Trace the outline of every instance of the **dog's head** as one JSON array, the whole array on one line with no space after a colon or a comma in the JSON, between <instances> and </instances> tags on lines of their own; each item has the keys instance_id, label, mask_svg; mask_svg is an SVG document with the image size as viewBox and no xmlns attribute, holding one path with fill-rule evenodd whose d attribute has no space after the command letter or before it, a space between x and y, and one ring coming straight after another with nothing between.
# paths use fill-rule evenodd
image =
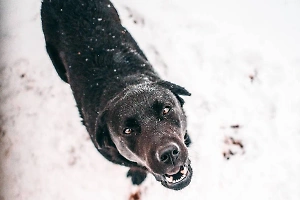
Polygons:
<instances>
[{"instance_id":1,"label":"dog's head","mask_svg":"<svg viewBox=\"0 0 300 200\"><path fill-rule=\"evenodd\" d=\"M182 107L185 101L178 95L191 95L188 91L179 86L165 81L155 83L143 84L128 88L111 101L104 111L100 114L97 126L98 127L97 134L102 134L97 136L97 142L103 145L103 136L109 137L117 150L123 157L130 161L135 162L146 169L155 176L155 178L168 188L178 190L183 188L190 183L192 175L192 170L188 156L188 152L187 148L188 144L186 126L186 117Z\"/></svg>"}]
</instances>

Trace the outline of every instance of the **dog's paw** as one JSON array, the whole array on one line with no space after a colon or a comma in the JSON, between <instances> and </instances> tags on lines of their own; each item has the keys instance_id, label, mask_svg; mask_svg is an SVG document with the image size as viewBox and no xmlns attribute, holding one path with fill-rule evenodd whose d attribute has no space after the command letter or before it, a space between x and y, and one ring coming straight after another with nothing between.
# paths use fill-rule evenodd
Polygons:
<instances>
[{"instance_id":1,"label":"dog's paw","mask_svg":"<svg viewBox=\"0 0 300 200\"><path fill-rule=\"evenodd\" d=\"M145 170L137 168L130 168L130 169L127 174L127 177L131 177L131 180L134 185L139 185L144 181L147 176L147 172Z\"/></svg>"},{"instance_id":2,"label":"dog's paw","mask_svg":"<svg viewBox=\"0 0 300 200\"><path fill-rule=\"evenodd\" d=\"M224 146L223 157L228 160L233 156L236 155L243 155L245 153L244 146L240 140L234 139L236 138L226 136L224 140L225 148Z\"/></svg>"}]
</instances>

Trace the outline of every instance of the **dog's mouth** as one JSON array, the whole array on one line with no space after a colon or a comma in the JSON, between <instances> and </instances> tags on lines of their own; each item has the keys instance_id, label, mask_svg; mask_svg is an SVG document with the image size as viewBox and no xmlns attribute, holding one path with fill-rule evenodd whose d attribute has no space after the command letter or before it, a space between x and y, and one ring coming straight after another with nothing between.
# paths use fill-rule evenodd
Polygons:
<instances>
[{"instance_id":1,"label":"dog's mouth","mask_svg":"<svg viewBox=\"0 0 300 200\"><path fill-rule=\"evenodd\" d=\"M164 176L167 182L173 184L179 183L180 182L185 178L186 178L187 173L188 171L188 167L184 165L185 166L181 166L179 171L177 173L173 174L165 174Z\"/></svg>"},{"instance_id":2,"label":"dog's mouth","mask_svg":"<svg viewBox=\"0 0 300 200\"><path fill-rule=\"evenodd\" d=\"M163 177L163 179L161 181L162 185L170 189L179 190L183 189L184 187L188 186L191 181L192 173L193 173L190 164L186 164L182 166L181 166L178 172L173 174L166 174L162 175Z\"/></svg>"}]
</instances>

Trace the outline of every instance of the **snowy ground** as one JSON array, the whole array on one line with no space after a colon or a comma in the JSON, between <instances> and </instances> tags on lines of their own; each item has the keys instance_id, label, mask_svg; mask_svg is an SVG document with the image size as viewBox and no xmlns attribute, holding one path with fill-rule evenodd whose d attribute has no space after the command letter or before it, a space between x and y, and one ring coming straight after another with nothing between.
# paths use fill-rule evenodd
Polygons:
<instances>
[{"instance_id":1,"label":"snowy ground","mask_svg":"<svg viewBox=\"0 0 300 200\"><path fill-rule=\"evenodd\" d=\"M153 65L163 78L184 86L192 93L185 106L188 117L189 131L194 143L190 150L195 175L190 186L181 191L173 191L166 189L149 176L140 188L142 200L157 199L174 199L277 200L300 200L300 36L300 2L296 0L209 0L164 1L160 0L113 0L124 24L130 31L146 54ZM0 200L81 200L85 199L94 200L128 199L134 189L126 177L126 168L109 163L94 148L85 129L81 124L70 87L59 79L45 51L39 12L40 0L1 0L0 99Z\"/></svg>"}]
</instances>

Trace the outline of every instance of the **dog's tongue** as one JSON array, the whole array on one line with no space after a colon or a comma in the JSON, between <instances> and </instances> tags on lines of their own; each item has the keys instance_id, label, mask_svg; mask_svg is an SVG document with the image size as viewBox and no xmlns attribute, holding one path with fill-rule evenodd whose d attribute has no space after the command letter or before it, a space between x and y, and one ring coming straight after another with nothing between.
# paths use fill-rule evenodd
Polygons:
<instances>
[{"instance_id":1,"label":"dog's tongue","mask_svg":"<svg viewBox=\"0 0 300 200\"><path fill-rule=\"evenodd\" d=\"M167 171L169 172L165 173L170 176L171 176L178 173L180 170L181 169L180 166L179 167L175 167Z\"/></svg>"}]
</instances>

